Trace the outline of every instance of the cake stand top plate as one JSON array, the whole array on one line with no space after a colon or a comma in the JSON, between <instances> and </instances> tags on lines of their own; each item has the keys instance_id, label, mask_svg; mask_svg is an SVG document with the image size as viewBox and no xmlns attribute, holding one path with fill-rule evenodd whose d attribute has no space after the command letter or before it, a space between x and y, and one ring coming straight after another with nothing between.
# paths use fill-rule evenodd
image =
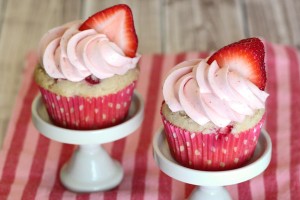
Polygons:
<instances>
[{"instance_id":1,"label":"cake stand top plate","mask_svg":"<svg viewBox=\"0 0 300 200\"><path fill-rule=\"evenodd\" d=\"M202 186L223 186L235 184L249 180L253 178L261 173L266 169L269 164L271 157L272 145L270 137L266 131L262 129L254 154L250 161L244 166L236 169L223 171L204 171L187 168L178 164L172 157L170 153L166 138L165 137L163 128L161 128L155 135L153 142L154 158L158 165L161 170L169 176L180 181L191 184Z\"/></svg>"},{"instance_id":2,"label":"cake stand top plate","mask_svg":"<svg viewBox=\"0 0 300 200\"><path fill-rule=\"evenodd\" d=\"M43 103L40 94L35 98L32 104L32 118L33 122L36 127L40 132L42 134L50 139L63 143L83 145L86 144L99 144L111 142L122 138L127 136L136 130L141 124L143 119L144 113L144 104L141 95L135 92L133 96L128 116L123 123L112 127L102 129L92 130L75 130L63 128L57 126L52 123L48 115L45 107Z\"/></svg>"}]
</instances>

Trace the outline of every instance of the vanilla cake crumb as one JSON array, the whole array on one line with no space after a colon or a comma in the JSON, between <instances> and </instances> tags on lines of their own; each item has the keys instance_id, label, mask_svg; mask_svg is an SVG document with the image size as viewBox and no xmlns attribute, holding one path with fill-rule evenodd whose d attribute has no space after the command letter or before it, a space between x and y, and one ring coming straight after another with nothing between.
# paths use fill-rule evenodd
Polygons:
<instances>
[{"instance_id":1,"label":"vanilla cake crumb","mask_svg":"<svg viewBox=\"0 0 300 200\"><path fill-rule=\"evenodd\" d=\"M84 80L77 82L72 82L67 80L61 79L56 80L47 75L44 69L40 66L35 68L34 77L37 84L45 89L57 94L68 97L74 96L91 97L103 96L109 94L115 93L119 91L138 79L139 69L138 67L130 70L123 75L115 75L109 78L103 79L99 81L101 81L99 84L91 85Z\"/></svg>"},{"instance_id":2,"label":"vanilla cake crumb","mask_svg":"<svg viewBox=\"0 0 300 200\"><path fill-rule=\"evenodd\" d=\"M201 132L205 134L214 133L217 129L221 129L218 127L211 122L209 122L202 126L197 123L190 118L184 111L174 112L171 111L166 103L163 103L162 108L162 113L165 118L170 122L175 125L190 132ZM242 122L238 123L239 122L233 122L229 124L233 127L230 133L235 134L240 133L249 129L255 126L262 118L265 112L265 109L259 109L251 116L246 116L246 117Z\"/></svg>"}]
</instances>

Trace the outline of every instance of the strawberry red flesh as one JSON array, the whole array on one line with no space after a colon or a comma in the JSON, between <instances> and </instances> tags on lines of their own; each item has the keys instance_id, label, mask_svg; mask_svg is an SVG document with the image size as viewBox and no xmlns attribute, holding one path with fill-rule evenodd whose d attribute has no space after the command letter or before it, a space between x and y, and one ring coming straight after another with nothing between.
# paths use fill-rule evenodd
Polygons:
<instances>
[{"instance_id":1,"label":"strawberry red flesh","mask_svg":"<svg viewBox=\"0 0 300 200\"><path fill-rule=\"evenodd\" d=\"M100 83L100 79L99 79L96 77L92 75L91 75L87 77L86 76L85 81L92 85L99 84Z\"/></svg>"},{"instance_id":2,"label":"strawberry red flesh","mask_svg":"<svg viewBox=\"0 0 300 200\"><path fill-rule=\"evenodd\" d=\"M135 30L134 26L133 17L131 10L127 5L123 4L119 4L101 11L95 14L90 17L80 26L79 30L84 31L82 30L93 29L97 31L97 32L105 34L109 39L122 49L125 55L129 57L135 57L138 45L138 39Z\"/></svg>"},{"instance_id":3,"label":"strawberry red flesh","mask_svg":"<svg viewBox=\"0 0 300 200\"><path fill-rule=\"evenodd\" d=\"M214 61L216 61L220 67L228 66L230 71L234 71L238 73L249 80L262 90L266 89L265 88L266 82L266 75L264 59L265 55L264 46L260 39L256 38L248 38L235 43L233 43L222 48L216 52L208 59L207 63L210 64Z\"/></svg>"}]
</instances>

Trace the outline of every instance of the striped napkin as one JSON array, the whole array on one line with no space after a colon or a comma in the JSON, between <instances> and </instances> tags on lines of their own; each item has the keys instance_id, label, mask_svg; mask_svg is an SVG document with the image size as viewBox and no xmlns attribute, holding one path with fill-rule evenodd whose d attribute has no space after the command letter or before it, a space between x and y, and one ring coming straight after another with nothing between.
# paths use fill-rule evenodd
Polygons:
<instances>
[{"instance_id":1,"label":"striped napkin","mask_svg":"<svg viewBox=\"0 0 300 200\"><path fill-rule=\"evenodd\" d=\"M38 91L32 77L33 69L37 61L36 54L29 54L23 80L12 115L0 155L0 199L22 199L26 200L37 199L127 199L183 199L189 196L194 186L177 181L167 176L159 170L152 157L152 137L162 125L159 113L162 97L161 87L163 79L168 70L180 61L208 56L204 53L180 53L182 54L163 55L159 54L142 56L140 63L141 72L137 90L145 99L145 119L140 128L129 136L116 142L105 144L104 147L113 158L119 160L124 169L125 177L118 187L110 191L87 194L77 194L66 190L60 183L58 174L61 167L70 157L76 147L72 145L62 144L48 139L38 133L31 121L31 103ZM267 89L270 94L267 104L267 118L265 126L271 137L273 143L273 147L271 163L265 172L249 181L239 184L226 187L234 199L245 200L251 199L255 200L268 199L300 199L300 82L300 54L292 47L266 43L266 59L268 78L268 84Z\"/></svg>"}]
</instances>

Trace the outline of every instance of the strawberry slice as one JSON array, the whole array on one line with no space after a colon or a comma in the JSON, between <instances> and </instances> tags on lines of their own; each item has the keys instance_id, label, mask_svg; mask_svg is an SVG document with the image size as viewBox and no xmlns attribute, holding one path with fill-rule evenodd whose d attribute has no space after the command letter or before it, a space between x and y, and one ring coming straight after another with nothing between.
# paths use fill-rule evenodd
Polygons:
<instances>
[{"instance_id":1,"label":"strawberry slice","mask_svg":"<svg viewBox=\"0 0 300 200\"><path fill-rule=\"evenodd\" d=\"M93 29L100 33L105 34L109 39L115 43L122 49L126 56L131 57L135 57L138 45L138 41L134 26L133 18L131 10L127 5L123 4L119 4L114 6L98 12L87 19L79 28L81 31L89 29Z\"/></svg>"},{"instance_id":2,"label":"strawberry slice","mask_svg":"<svg viewBox=\"0 0 300 200\"><path fill-rule=\"evenodd\" d=\"M266 82L266 75L264 59L265 55L264 46L260 39L256 38L248 38L235 43L233 43L222 48L216 52L208 59L207 64L211 64L215 59L220 67L228 66L229 70L237 72L248 79L262 90L266 89L265 88Z\"/></svg>"}]
</instances>

